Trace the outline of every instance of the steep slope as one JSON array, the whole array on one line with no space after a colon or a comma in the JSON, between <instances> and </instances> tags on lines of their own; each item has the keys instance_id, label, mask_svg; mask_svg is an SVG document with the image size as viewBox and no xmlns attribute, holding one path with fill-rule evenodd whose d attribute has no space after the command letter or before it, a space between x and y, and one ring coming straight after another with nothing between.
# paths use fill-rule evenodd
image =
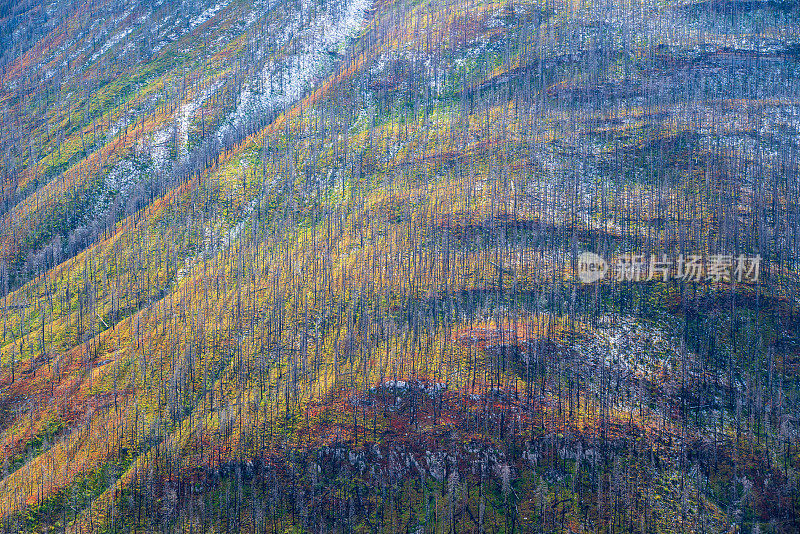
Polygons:
<instances>
[{"instance_id":1,"label":"steep slope","mask_svg":"<svg viewBox=\"0 0 800 534\"><path fill-rule=\"evenodd\" d=\"M426 531L664 531L798 528L798 222L798 5L733 2L669 4L651 1L604 4L515 2L249 3L84 4L7 67L3 79L4 221L0 240L5 286L0 376L1 519L4 530ZM760 278L722 279L580 283L577 256L584 249L615 259L626 253L761 256Z\"/></svg>"}]
</instances>

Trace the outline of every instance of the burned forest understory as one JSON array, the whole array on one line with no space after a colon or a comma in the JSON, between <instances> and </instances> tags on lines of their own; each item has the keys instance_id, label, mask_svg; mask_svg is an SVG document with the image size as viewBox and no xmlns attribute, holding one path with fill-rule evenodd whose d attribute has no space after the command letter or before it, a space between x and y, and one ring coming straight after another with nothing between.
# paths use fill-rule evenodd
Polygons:
<instances>
[{"instance_id":1,"label":"burned forest understory","mask_svg":"<svg viewBox=\"0 0 800 534\"><path fill-rule=\"evenodd\" d=\"M99 0L70 2L11 0L0 10L0 532L515 533L792 533L800 531L800 6L796 0Z\"/></svg>"}]
</instances>

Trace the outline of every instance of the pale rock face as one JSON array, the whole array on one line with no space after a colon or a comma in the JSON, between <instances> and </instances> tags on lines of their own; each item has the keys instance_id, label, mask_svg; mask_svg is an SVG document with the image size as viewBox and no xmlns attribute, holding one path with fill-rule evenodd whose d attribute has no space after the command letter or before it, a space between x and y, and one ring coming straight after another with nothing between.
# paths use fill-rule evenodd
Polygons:
<instances>
[{"instance_id":1,"label":"pale rock face","mask_svg":"<svg viewBox=\"0 0 800 534\"><path fill-rule=\"evenodd\" d=\"M330 6L321 12L309 23L304 22L304 13L311 12L311 4L304 1L302 10L284 30L282 35L278 40L279 44L297 43L297 52L278 64L270 62L264 68L257 79L243 88L236 111L217 134L219 139L245 122L250 116L280 111L300 99L316 78L330 71L332 53L336 53L363 25L365 15L371 4L371 0L352 0L339 10L335 10Z\"/></svg>"}]
</instances>

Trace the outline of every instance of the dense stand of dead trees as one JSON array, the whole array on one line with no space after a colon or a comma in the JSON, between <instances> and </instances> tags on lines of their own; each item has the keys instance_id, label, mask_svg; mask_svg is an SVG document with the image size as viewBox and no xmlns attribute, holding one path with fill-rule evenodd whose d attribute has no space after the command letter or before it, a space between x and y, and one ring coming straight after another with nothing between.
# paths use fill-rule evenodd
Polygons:
<instances>
[{"instance_id":1,"label":"dense stand of dead trees","mask_svg":"<svg viewBox=\"0 0 800 534\"><path fill-rule=\"evenodd\" d=\"M689 54L704 36L674 35L660 25L686 23L686 9L665 20L627 13L626 6L586 6L599 29L628 16L615 31L590 33L581 17L558 19L562 6L507 5L484 17L478 3L466 2L452 22L448 8L389 5L338 61L341 70L365 57L365 65L304 107L267 108L229 128L220 120L207 130L203 111L197 145L96 217L66 218L65 228L3 263L3 354L0 387L16 394L47 372L50 387L30 390L31 403L2 396L0 432L52 401L71 424L4 468L0 492L29 491L0 501L0 525L7 531L22 529L21 508L35 506L43 524L161 525L186 530L214 524L225 530L393 529L404 507L417 509L418 525L405 518L405 530L439 524L479 531L567 530L644 531L659 522L715 528L716 514L751 526L761 521L787 533L798 526L798 256L800 233L798 137L786 116L796 114L800 88L795 55L720 48ZM762 258L759 281L579 282L576 257L587 249L610 259L630 251L650 255L728 254ZM203 107L226 116L235 111L245 83L260 83L267 50L298 48L298 42L278 43L263 19L249 31L227 77ZM56 475L24 484L17 475L66 441L78 445L96 435L104 436L92 476L60 486ZM202 87L203 67L123 128L122 137L157 115L176 115L179 102ZM88 501L64 488L108 488L128 474L127 485L109 500ZM55 387L76 376L87 384L85 397L55 398ZM11 181L22 161L17 154L2 167ZM654 499L658 491L673 503L668 514ZM13 185L4 215L21 202ZM371 472L350 458L362 453ZM406 51L391 48L410 36ZM712 17L717 5L697 8Z\"/></svg>"}]
</instances>

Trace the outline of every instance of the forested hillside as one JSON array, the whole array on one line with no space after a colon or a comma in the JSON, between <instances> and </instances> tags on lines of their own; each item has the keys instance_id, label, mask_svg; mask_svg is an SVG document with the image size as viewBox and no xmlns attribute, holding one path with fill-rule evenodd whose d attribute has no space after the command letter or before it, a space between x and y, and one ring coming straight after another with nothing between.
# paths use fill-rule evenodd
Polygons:
<instances>
[{"instance_id":1,"label":"forested hillside","mask_svg":"<svg viewBox=\"0 0 800 534\"><path fill-rule=\"evenodd\" d=\"M73 2L11 0L0 5L0 463L0 532L574 532L799 532L800 520L800 5L794 0L222 0L77 0ZM590 280L587 257L605 270Z\"/></svg>"}]
</instances>

